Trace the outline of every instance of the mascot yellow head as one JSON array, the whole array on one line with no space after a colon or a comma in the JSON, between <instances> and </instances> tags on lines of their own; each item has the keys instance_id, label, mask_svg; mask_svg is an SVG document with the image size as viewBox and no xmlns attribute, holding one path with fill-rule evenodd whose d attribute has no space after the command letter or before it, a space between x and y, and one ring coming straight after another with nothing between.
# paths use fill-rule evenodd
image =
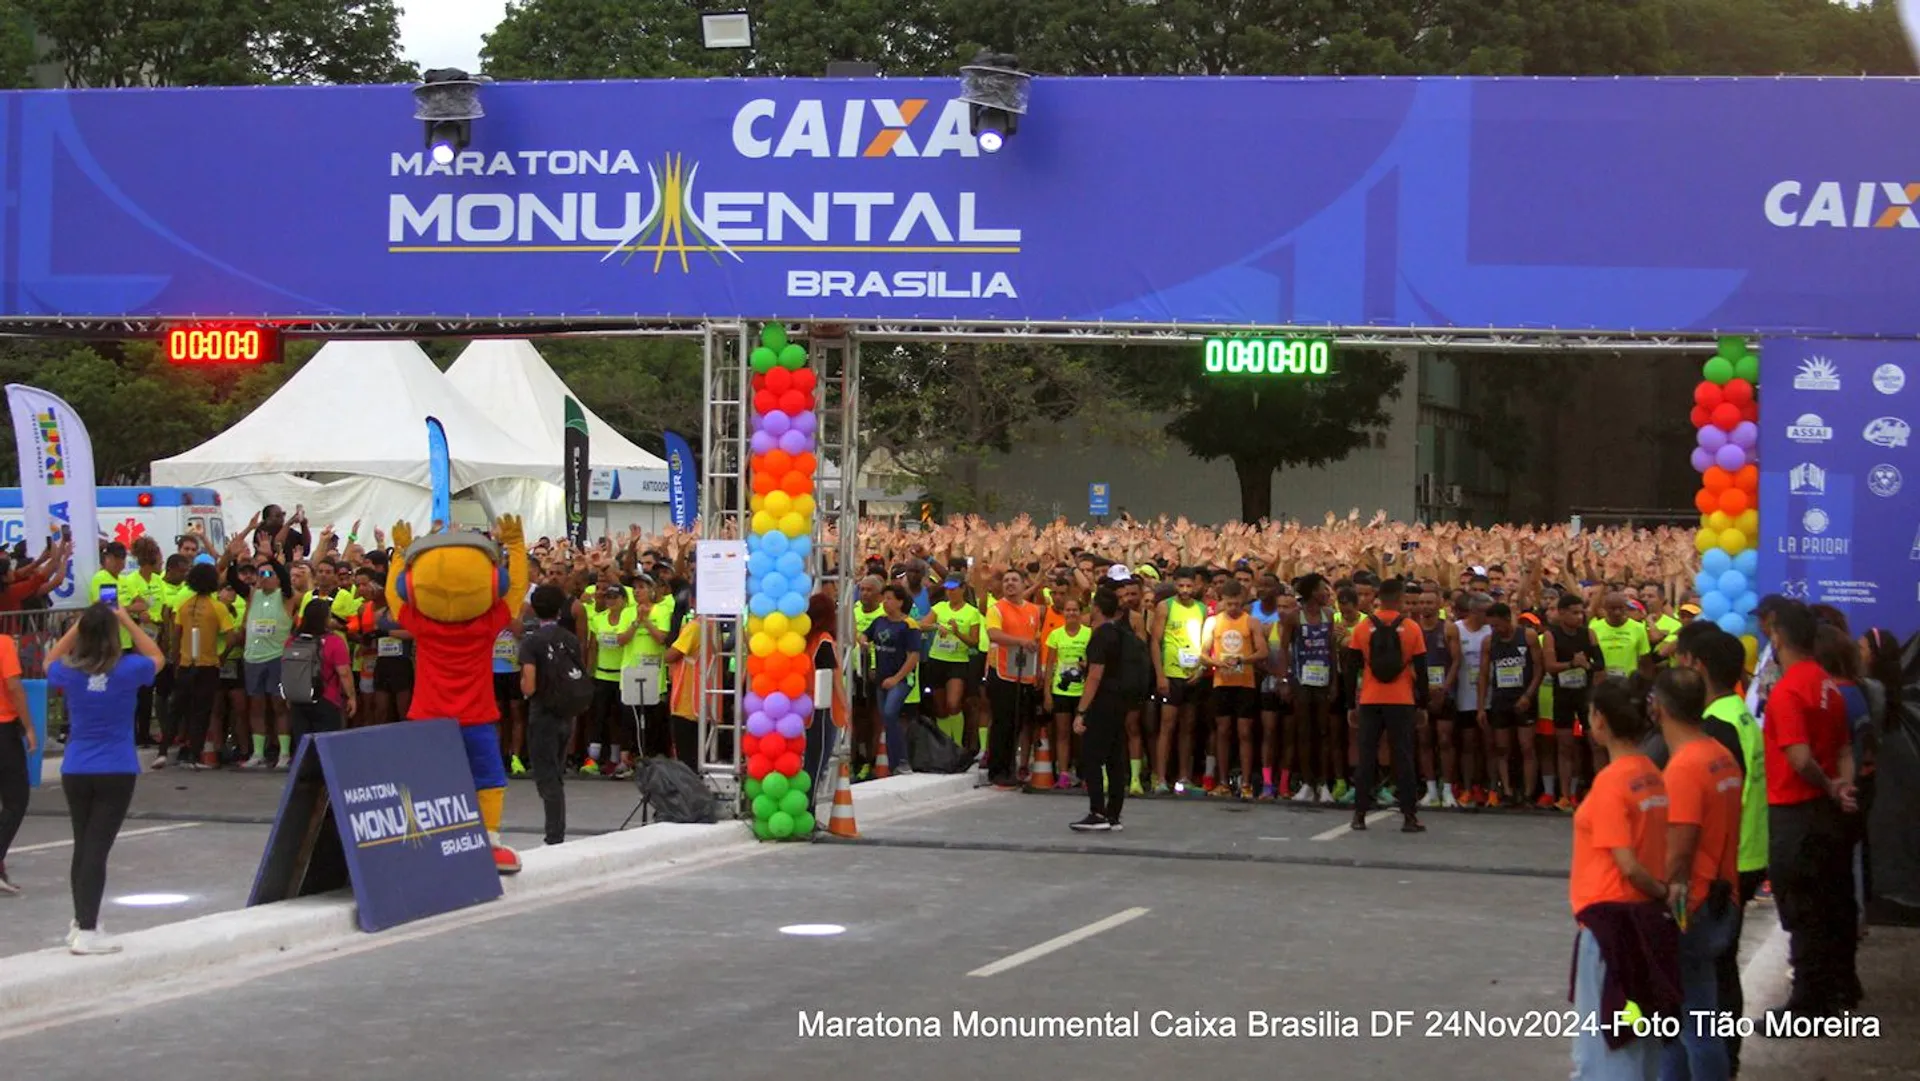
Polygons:
<instances>
[{"instance_id":1,"label":"mascot yellow head","mask_svg":"<svg viewBox=\"0 0 1920 1081\"><path fill-rule=\"evenodd\" d=\"M509 573L502 565L501 546L478 534L465 532L439 532L418 539L404 550L405 569L395 577L400 600L426 618L443 623L461 623L484 616L509 590Z\"/></svg>"}]
</instances>

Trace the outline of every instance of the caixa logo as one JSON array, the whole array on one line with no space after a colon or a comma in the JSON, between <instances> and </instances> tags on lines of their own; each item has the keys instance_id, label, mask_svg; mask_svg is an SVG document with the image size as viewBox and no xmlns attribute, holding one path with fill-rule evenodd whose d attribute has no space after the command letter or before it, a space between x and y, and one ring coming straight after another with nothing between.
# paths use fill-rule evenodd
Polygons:
<instances>
[{"instance_id":1,"label":"caixa logo","mask_svg":"<svg viewBox=\"0 0 1920 1081\"><path fill-rule=\"evenodd\" d=\"M1781 180L1768 190L1763 205L1767 220L1776 227L1819 227L1853 229L1920 228L1920 219L1914 214L1914 205L1920 198L1920 183L1887 181L1821 181L1808 184L1798 180Z\"/></svg>"},{"instance_id":2,"label":"caixa logo","mask_svg":"<svg viewBox=\"0 0 1920 1081\"><path fill-rule=\"evenodd\" d=\"M738 110L732 124L733 144L745 158L932 158L950 155L977 157L981 151L970 129L968 104L957 99L937 103L927 99L853 99L838 103L806 98L791 103L765 98L749 101Z\"/></svg>"}]
</instances>

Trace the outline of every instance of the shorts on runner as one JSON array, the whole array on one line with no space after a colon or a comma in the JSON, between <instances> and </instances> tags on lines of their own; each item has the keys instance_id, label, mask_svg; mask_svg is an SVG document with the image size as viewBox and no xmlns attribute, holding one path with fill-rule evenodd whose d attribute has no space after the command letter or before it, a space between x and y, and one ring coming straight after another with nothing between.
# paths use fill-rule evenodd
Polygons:
<instances>
[{"instance_id":1,"label":"shorts on runner","mask_svg":"<svg viewBox=\"0 0 1920 1081\"><path fill-rule=\"evenodd\" d=\"M1256 689L1251 687L1214 687L1211 698L1215 720L1236 719L1249 719L1257 716L1259 702Z\"/></svg>"}]
</instances>

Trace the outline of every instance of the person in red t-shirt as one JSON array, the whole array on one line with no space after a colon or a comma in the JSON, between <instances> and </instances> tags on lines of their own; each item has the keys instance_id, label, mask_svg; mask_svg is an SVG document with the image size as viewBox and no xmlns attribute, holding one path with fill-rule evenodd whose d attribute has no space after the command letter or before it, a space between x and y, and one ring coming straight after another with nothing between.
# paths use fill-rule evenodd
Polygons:
<instances>
[{"instance_id":1,"label":"person in red t-shirt","mask_svg":"<svg viewBox=\"0 0 1920 1081\"><path fill-rule=\"evenodd\" d=\"M1770 636L1782 673L1767 699L1763 727L1769 819L1769 868L1781 923L1789 935L1794 980L1784 1010L1792 1014L1829 1016L1855 1006L1862 996L1855 966L1857 916L1851 860L1854 764L1843 697L1813 656L1818 623L1806 606L1792 603L1775 614Z\"/></svg>"}]
</instances>

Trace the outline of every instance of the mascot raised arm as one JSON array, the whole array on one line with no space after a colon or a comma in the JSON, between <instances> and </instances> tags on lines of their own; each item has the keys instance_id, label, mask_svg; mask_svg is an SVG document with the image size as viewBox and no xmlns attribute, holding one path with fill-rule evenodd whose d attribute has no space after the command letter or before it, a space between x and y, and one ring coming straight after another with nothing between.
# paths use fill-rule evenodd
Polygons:
<instances>
[{"instance_id":1,"label":"mascot raised arm","mask_svg":"<svg viewBox=\"0 0 1920 1081\"><path fill-rule=\"evenodd\" d=\"M389 564L387 600L400 626L414 636L417 674L408 720L454 719L460 725L482 817L499 873L512 874L521 870L518 855L502 843L500 830L508 782L496 724L499 714L493 686L492 659L496 639L512 619L528 588L529 568L521 520L507 515L497 521L493 541L477 533L443 530L415 539L408 523L397 523L392 531L396 554Z\"/></svg>"}]
</instances>

